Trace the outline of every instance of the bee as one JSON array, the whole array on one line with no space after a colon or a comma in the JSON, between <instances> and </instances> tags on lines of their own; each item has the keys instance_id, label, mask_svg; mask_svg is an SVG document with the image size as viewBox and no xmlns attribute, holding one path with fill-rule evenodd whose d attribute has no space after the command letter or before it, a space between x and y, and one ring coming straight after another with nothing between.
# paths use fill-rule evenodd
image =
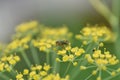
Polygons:
<instances>
[{"instance_id":1,"label":"bee","mask_svg":"<svg viewBox=\"0 0 120 80\"><path fill-rule=\"evenodd\" d=\"M57 47L58 46L62 46L63 47L69 45L69 41L65 40L59 40L57 41L56 42Z\"/></svg>"}]
</instances>

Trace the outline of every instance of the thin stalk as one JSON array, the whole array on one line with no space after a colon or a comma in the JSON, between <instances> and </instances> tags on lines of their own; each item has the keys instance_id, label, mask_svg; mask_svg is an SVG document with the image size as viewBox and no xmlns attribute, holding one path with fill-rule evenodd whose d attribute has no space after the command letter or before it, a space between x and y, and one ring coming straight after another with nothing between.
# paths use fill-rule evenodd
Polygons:
<instances>
[{"instance_id":1,"label":"thin stalk","mask_svg":"<svg viewBox=\"0 0 120 80\"><path fill-rule=\"evenodd\" d=\"M71 72L70 72L72 76L71 75L71 80L75 80L73 79L82 71L75 71L81 69L79 68L81 64L82 65L86 65L87 63L87 61L82 61L84 62L79 62L79 65L71 70ZM97 44L92 43L89 45L88 46L86 50L86 53L89 53L91 50L92 52L92 50L95 46ZM73 73L75 74L72 74Z\"/></svg>"},{"instance_id":2,"label":"thin stalk","mask_svg":"<svg viewBox=\"0 0 120 80\"><path fill-rule=\"evenodd\" d=\"M69 63L64 74L64 77L68 71L70 67L71 63L69 61Z\"/></svg>"},{"instance_id":3,"label":"thin stalk","mask_svg":"<svg viewBox=\"0 0 120 80\"><path fill-rule=\"evenodd\" d=\"M110 80L115 77L119 75L120 75L120 73L118 73L114 76L110 76L102 80Z\"/></svg>"},{"instance_id":4,"label":"thin stalk","mask_svg":"<svg viewBox=\"0 0 120 80\"><path fill-rule=\"evenodd\" d=\"M33 43L30 43L30 48L34 62L36 63L34 64L39 64L40 62L37 54L38 54L36 50L35 51L35 47L31 44Z\"/></svg>"},{"instance_id":5,"label":"thin stalk","mask_svg":"<svg viewBox=\"0 0 120 80\"><path fill-rule=\"evenodd\" d=\"M105 17L107 21L109 21L111 14L113 16L112 12L109 10L109 8L102 3L101 0L89 0L89 1L91 4L95 9L97 11L103 16Z\"/></svg>"},{"instance_id":6,"label":"thin stalk","mask_svg":"<svg viewBox=\"0 0 120 80\"><path fill-rule=\"evenodd\" d=\"M112 3L112 10L115 15L117 18L118 19L111 19L111 25L114 29L115 34L116 36L116 40L114 45L115 47L116 54L119 58L120 60L120 53L119 55L120 49L120 30L119 32L120 28L119 29L120 24L119 21L120 23L120 7L119 9L120 5L119 6L120 1L118 0L113 0Z\"/></svg>"},{"instance_id":7,"label":"thin stalk","mask_svg":"<svg viewBox=\"0 0 120 80\"><path fill-rule=\"evenodd\" d=\"M116 54L119 58L120 59L119 55L120 57L119 51L120 53L120 45L119 47L120 43L119 40L120 42L120 37L119 33L120 35L119 29L120 31L119 24L119 19L120 13L119 15L120 9L119 8L120 4L119 6L119 0L113 0L112 3L112 9L114 10L110 11L110 10L107 6L103 4L101 0L89 0L92 5L96 10L97 11L103 16L105 17L108 22L109 22L112 27L112 29L114 32L116 40L114 45L116 50L116 53L118 54Z\"/></svg>"},{"instance_id":8,"label":"thin stalk","mask_svg":"<svg viewBox=\"0 0 120 80\"><path fill-rule=\"evenodd\" d=\"M54 65L53 73L55 73L59 72L59 69L60 63L56 61L57 54L54 52L53 53L53 67Z\"/></svg>"},{"instance_id":9,"label":"thin stalk","mask_svg":"<svg viewBox=\"0 0 120 80\"><path fill-rule=\"evenodd\" d=\"M88 80L92 75L91 73L85 80Z\"/></svg>"},{"instance_id":10,"label":"thin stalk","mask_svg":"<svg viewBox=\"0 0 120 80\"><path fill-rule=\"evenodd\" d=\"M46 63L49 64L50 64L50 55L49 51L47 51L46 56Z\"/></svg>"},{"instance_id":11,"label":"thin stalk","mask_svg":"<svg viewBox=\"0 0 120 80\"><path fill-rule=\"evenodd\" d=\"M31 65L30 61L27 56L25 52L23 52L25 51L21 49L20 51L22 56L26 63L28 67L29 69Z\"/></svg>"}]
</instances>

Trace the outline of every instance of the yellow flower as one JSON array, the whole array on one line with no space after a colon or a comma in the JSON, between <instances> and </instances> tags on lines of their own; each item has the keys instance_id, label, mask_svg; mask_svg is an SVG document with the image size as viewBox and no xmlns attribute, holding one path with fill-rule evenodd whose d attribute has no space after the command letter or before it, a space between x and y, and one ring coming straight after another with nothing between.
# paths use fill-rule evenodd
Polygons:
<instances>
[{"instance_id":1,"label":"yellow flower","mask_svg":"<svg viewBox=\"0 0 120 80\"><path fill-rule=\"evenodd\" d=\"M73 47L72 48L69 44L69 46L67 46L61 50L58 50L57 54L59 54L57 55L61 57L57 57L56 60L59 62L70 62L75 66L76 66L79 60L78 57L80 57L84 52L85 54L85 50L83 48Z\"/></svg>"},{"instance_id":2,"label":"yellow flower","mask_svg":"<svg viewBox=\"0 0 120 80\"><path fill-rule=\"evenodd\" d=\"M32 21L30 22L24 23L17 26L16 31L19 32L26 32L26 31L34 29L36 26L37 28L38 22L36 21Z\"/></svg>"},{"instance_id":3,"label":"yellow flower","mask_svg":"<svg viewBox=\"0 0 120 80\"><path fill-rule=\"evenodd\" d=\"M15 56L13 57L15 61L20 61L20 57L19 56Z\"/></svg>"},{"instance_id":4,"label":"yellow flower","mask_svg":"<svg viewBox=\"0 0 120 80\"><path fill-rule=\"evenodd\" d=\"M3 71L4 67L5 64L0 62L0 71Z\"/></svg>"},{"instance_id":5,"label":"yellow flower","mask_svg":"<svg viewBox=\"0 0 120 80\"><path fill-rule=\"evenodd\" d=\"M93 70L92 75L96 75L97 74L97 70Z\"/></svg>"},{"instance_id":6,"label":"yellow flower","mask_svg":"<svg viewBox=\"0 0 120 80\"><path fill-rule=\"evenodd\" d=\"M80 70L84 70L88 68L84 66L80 66Z\"/></svg>"},{"instance_id":7,"label":"yellow flower","mask_svg":"<svg viewBox=\"0 0 120 80\"><path fill-rule=\"evenodd\" d=\"M110 75L115 76L116 74L116 72L114 71L110 73L112 74Z\"/></svg>"},{"instance_id":8,"label":"yellow flower","mask_svg":"<svg viewBox=\"0 0 120 80\"><path fill-rule=\"evenodd\" d=\"M36 71L32 71L32 73L31 71L29 75L31 76L29 77L34 77L32 76L36 75Z\"/></svg>"},{"instance_id":9,"label":"yellow flower","mask_svg":"<svg viewBox=\"0 0 120 80\"><path fill-rule=\"evenodd\" d=\"M19 80L23 79L23 75L20 73L21 74L17 74L16 79Z\"/></svg>"},{"instance_id":10,"label":"yellow flower","mask_svg":"<svg viewBox=\"0 0 120 80\"><path fill-rule=\"evenodd\" d=\"M97 80L102 80L101 77L97 77Z\"/></svg>"},{"instance_id":11,"label":"yellow flower","mask_svg":"<svg viewBox=\"0 0 120 80\"><path fill-rule=\"evenodd\" d=\"M29 71L28 69L24 69L23 74L26 75L30 72Z\"/></svg>"},{"instance_id":12,"label":"yellow flower","mask_svg":"<svg viewBox=\"0 0 120 80\"><path fill-rule=\"evenodd\" d=\"M112 72L109 68L110 65L114 65L118 64L119 60L115 57L117 56L115 56L109 53L111 52L104 50L103 52L99 49L97 50L95 50L91 56L91 54L87 54L86 53L85 58L88 62L89 63L91 63L91 65L94 65L92 66L87 66L88 69L89 68L97 67L95 68L96 69L92 71L92 75L96 75L98 73L96 72L101 72L102 75L102 70L106 71L107 72L109 73L107 74L112 74L110 75L115 76L117 71L119 72L119 70L112 70ZM86 67L82 66L80 66L81 70L83 70L87 68ZM98 75L97 80L101 80L101 76L99 76ZM92 63L91 62L92 60Z\"/></svg>"},{"instance_id":13,"label":"yellow flower","mask_svg":"<svg viewBox=\"0 0 120 80\"><path fill-rule=\"evenodd\" d=\"M56 74L50 74L43 78L42 80L69 80L69 76L64 77L66 78L61 78L59 74L58 73Z\"/></svg>"},{"instance_id":14,"label":"yellow flower","mask_svg":"<svg viewBox=\"0 0 120 80\"><path fill-rule=\"evenodd\" d=\"M40 74L42 76L46 76L47 74L47 72L45 71L41 71Z\"/></svg>"},{"instance_id":15,"label":"yellow flower","mask_svg":"<svg viewBox=\"0 0 120 80\"><path fill-rule=\"evenodd\" d=\"M69 56L68 55L64 55L63 58L64 63L65 62L69 60Z\"/></svg>"},{"instance_id":16,"label":"yellow flower","mask_svg":"<svg viewBox=\"0 0 120 80\"><path fill-rule=\"evenodd\" d=\"M16 61L12 59L12 60L9 61L9 64L13 65L17 62Z\"/></svg>"},{"instance_id":17,"label":"yellow flower","mask_svg":"<svg viewBox=\"0 0 120 80\"><path fill-rule=\"evenodd\" d=\"M108 41L113 41L114 40L113 36L114 37L112 32L105 26L87 26L83 28L80 32L80 34L76 35L76 38L82 40L83 40L83 45L85 45L89 42L95 42ZM100 47L104 46L102 45L104 44L100 44Z\"/></svg>"},{"instance_id":18,"label":"yellow flower","mask_svg":"<svg viewBox=\"0 0 120 80\"><path fill-rule=\"evenodd\" d=\"M20 57L16 55L14 56L15 55L10 55L8 56L2 56L0 60L0 73L2 71L6 71L10 72L10 71L14 65L18 63L20 61Z\"/></svg>"},{"instance_id":19,"label":"yellow flower","mask_svg":"<svg viewBox=\"0 0 120 80\"><path fill-rule=\"evenodd\" d=\"M50 69L50 65L47 65L45 63L43 68L46 72L47 71Z\"/></svg>"},{"instance_id":20,"label":"yellow flower","mask_svg":"<svg viewBox=\"0 0 120 80\"><path fill-rule=\"evenodd\" d=\"M60 50L59 52L58 50L58 55L65 55L66 54L66 50Z\"/></svg>"}]
</instances>

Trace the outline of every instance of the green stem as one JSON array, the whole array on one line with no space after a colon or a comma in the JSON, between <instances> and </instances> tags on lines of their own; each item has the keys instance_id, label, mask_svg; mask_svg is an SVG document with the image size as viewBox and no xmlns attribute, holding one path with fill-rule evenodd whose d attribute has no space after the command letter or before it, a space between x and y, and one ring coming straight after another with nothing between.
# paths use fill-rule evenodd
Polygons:
<instances>
[{"instance_id":1,"label":"green stem","mask_svg":"<svg viewBox=\"0 0 120 80\"><path fill-rule=\"evenodd\" d=\"M68 71L70 67L71 63L69 61L69 63L64 74L64 77Z\"/></svg>"},{"instance_id":2,"label":"green stem","mask_svg":"<svg viewBox=\"0 0 120 80\"><path fill-rule=\"evenodd\" d=\"M47 51L46 56L46 63L49 64L50 62L49 63L50 59L50 55L49 51Z\"/></svg>"},{"instance_id":3,"label":"green stem","mask_svg":"<svg viewBox=\"0 0 120 80\"><path fill-rule=\"evenodd\" d=\"M37 54L38 54L35 48L32 44L31 42L30 45L30 49L32 53L33 61L34 59L35 64L39 64L40 62Z\"/></svg>"},{"instance_id":4,"label":"green stem","mask_svg":"<svg viewBox=\"0 0 120 80\"><path fill-rule=\"evenodd\" d=\"M85 80L88 80L92 75L91 73Z\"/></svg>"},{"instance_id":5,"label":"green stem","mask_svg":"<svg viewBox=\"0 0 120 80\"><path fill-rule=\"evenodd\" d=\"M82 71L79 71L80 64L81 65L86 65L87 63L87 61L82 61L84 62L79 62L78 66L72 69L71 72L70 72L72 76L71 75L71 80L75 80L73 79ZM87 48L86 51L87 54L92 51L95 46L97 45L93 43L90 43ZM77 72L77 70L78 70L78 71ZM72 74L73 73L75 74Z\"/></svg>"},{"instance_id":6,"label":"green stem","mask_svg":"<svg viewBox=\"0 0 120 80\"><path fill-rule=\"evenodd\" d=\"M59 69L60 63L56 61L57 54L54 52L53 53L53 59L54 65L53 63L54 70L53 68L53 73L55 73L59 72Z\"/></svg>"},{"instance_id":7,"label":"green stem","mask_svg":"<svg viewBox=\"0 0 120 80\"><path fill-rule=\"evenodd\" d=\"M116 54L120 60L120 53L119 55L120 49L120 31L118 30L120 30L119 26L120 26L119 22L120 20L120 8L118 7L120 7L119 3L120 1L118 0L113 0L112 3L112 10L115 15L117 18L113 19L111 17L111 25L113 28L114 32L116 36L116 40L114 45L115 47Z\"/></svg>"},{"instance_id":8,"label":"green stem","mask_svg":"<svg viewBox=\"0 0 120 80\"><path fill-rule=\"evenodd\" d=\"M31 65L30 61L27 56L25 52L23 52L25 51L21 49L20 51L22 56L26 63L28 67L29 69Z\"/></svg>"},{"instance_id":9,"label":"green stem","mask_svg":"<svg viewBox=\"0 0 120 80\"><path fill-rule=\"evenodd\" d=\"M91 4L96 10L97 11L109 21L111 15L114 15L112 13L107 6L104 5L101 1L102 0L89 0Z\"/></svg>"},{"instance_id":10,"label":"green stem","mask_svg":"<svg viewBox=\"0 0 120 80\"><path fill-rule=\"evenodd\" d=\"M116 74L115 76L111 76L104 79L102 80L110 80L115 77L119 75L120 75L120 73Z\"/></svg>"},{"instance_id":11,"label":"green stem","mask_svg":"<svg viewBox=\"0 0 120 80\"><path fill-rule=\"evenodd\" d=\"M120 8L119 10L120 5L119 4L119 0L113 0L112 2L112 6L113 12L111 11L110 10L107 6L103 4L101 0L89 0L92 5L96 10L97 11L103 16L106 18L106 19L110 24L112 26L112 30L113 30L116 37L115 46L114 44L116 51L117 55L120 59L119 55L120 57L119 51L120 53L120 47L119 49L120 45L119 47L120 43L120 41L119 43L120 39L120 35L118 34L120 34L119 29L120 31L119 24L119 19L120 13L119 15Z\"/></svg>"}]
</instances>

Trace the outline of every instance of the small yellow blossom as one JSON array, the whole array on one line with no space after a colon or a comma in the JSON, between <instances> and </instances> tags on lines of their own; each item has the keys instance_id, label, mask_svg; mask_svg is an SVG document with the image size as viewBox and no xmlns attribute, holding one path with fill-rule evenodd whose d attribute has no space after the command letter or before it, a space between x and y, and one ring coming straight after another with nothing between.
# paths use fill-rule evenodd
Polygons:
<instances>
[{"instance_id":1,"label":"small yellow blossom","mask_svg":"<svg viewBox=\"0 0 120 80\"><path fill-rule=\"evenodd\" d=\"M92 75L96 75L97 74L97 70L93 70Z\"/></svg>"},{"instance_id":2,"label":"small yellow blossom","mask_svg":"<svg viewBox=\"0 0 120 80\"><path fill-rule=\"evenodd\" d=\"M43 80L69 80L69 76L64 77L66 78L61 78L59 74L58 73L56 74L51 74L47 75L44 79L43 77Z\"/></svg>"},{"instance_id":3,"label":"small yellow blossom","mask_svg":"<svg viewBox=\"0 0 120 80\"><path fill-rule=\"evenodd\" d=\"M16 79L19 80L23 79L23 75L20 73L21 74L17 74Z\"/></svg>"},{"instance_id":4,"label":"small yellow blossom","mask_svg":"<svg viewBox=\"0 0 120 80\"><path fill-rule=\"evenodd\" d=\"M41 71L40 74L42 76L46 76L47 74L47 72L45 71Z\"/></svg>"},{"instance_id":5,"label":"small yellow blossom","mask_svg":"<svg viewBox=\"0 0 120 80\"><path fill-rule=\"evenodd\" d=\"M24 69L23 74L26 75L30 72L29 71L28 69Z\"/></svg>"},{"instance_id":6,"label":"small yellow blossom","mask_svg":"<svg viewBox=\"0 0 120 80\"><path fill-rule=\"evenodd\" d=\"M50 65L47 65L45 63L43 68L46 72L47 71L50 69Z\"/></svg>"},{"instance_id":7,"label":"small yellow blossom","mask_svg":"<svg viewBox=\"0 0 120 80\"><path fill-rule=\"evenodd\" d=\"M101 77L97 77L97 79L95 80L102 80Z\"/></svg>"},{"instance_id":8,"label":"small yellow blossom","mask_svg":"<svg viewBox=\"0 0 120 80\"><path fill-rule=\"evenodd\" d=\"M80 66L80 70L84 70L88 68L84 66Z\"/></svg>"}]
</instances>

